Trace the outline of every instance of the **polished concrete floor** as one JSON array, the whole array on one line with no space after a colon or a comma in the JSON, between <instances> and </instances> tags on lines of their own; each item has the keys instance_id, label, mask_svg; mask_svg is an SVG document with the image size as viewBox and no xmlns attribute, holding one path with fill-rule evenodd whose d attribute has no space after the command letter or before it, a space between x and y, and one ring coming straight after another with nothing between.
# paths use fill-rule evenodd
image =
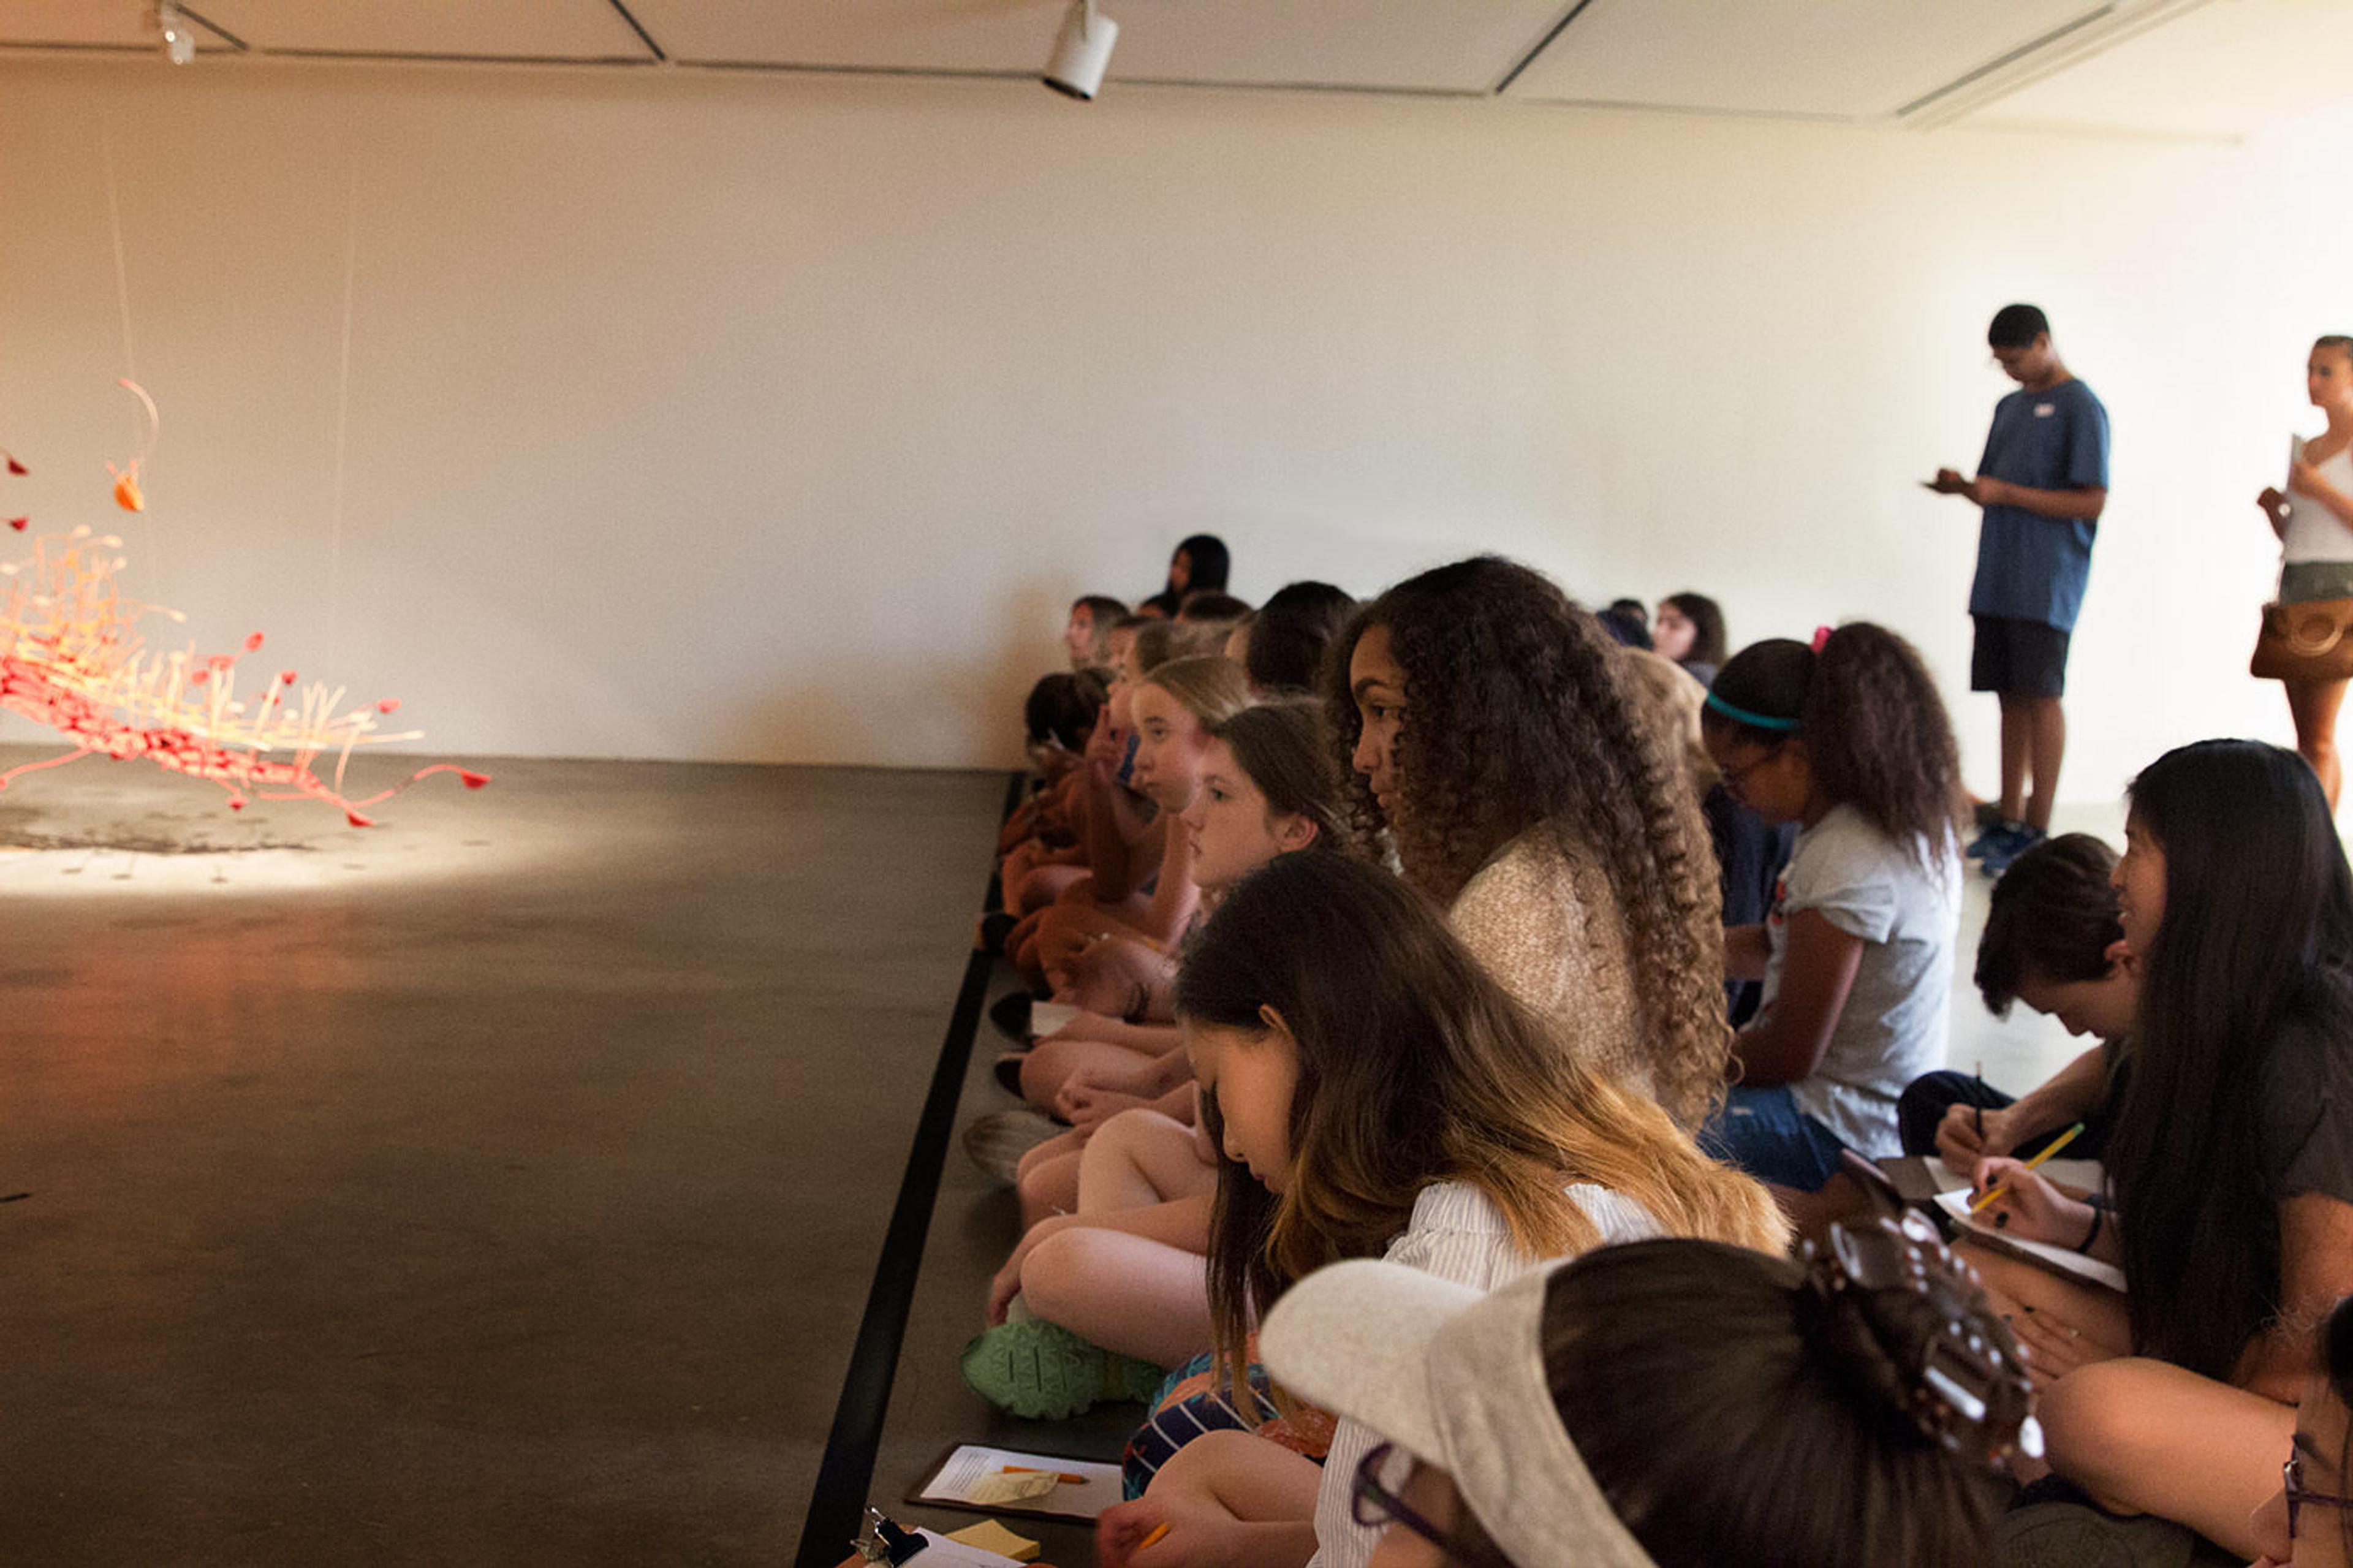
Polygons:
<instances>
[{"instance_id":1,"label":"polished concrete floor","mask_svg":"<svg viewBox=\"0 0 2353 1568\"><path fill-rule=\"evenodd\" d=\"M21 780L0 795L0 1563L778 1563L790 1560L883 1231L964 963L1003 775L533 762L496 764L486 792L420 786L362 833L316 807L259 807L233 817L204 786L93 761ZM889 1505L955 1440L1115 1458L1134 1406L1049 1428L1008 1421L964 1389L954 1363L1016 1226L1010 1199L950 1152L871 1494ZM1973 878L1957 974L1953 1063L2024 1089L2078 1048L2046 1019L1989 1020L1967 983L1985 898ZM1010 1104L987 1076L997 1040L983 1026L959 1121ZM1065 1568L1090 1562L1083 1531L1024 1525ZM2069 822L2117 836L2114 812ZM964 1516L902 1510L944 1529Z\"/></svg>"},{"instance_id":2,"label":"polished concrete floor","mask_svg":"<svg viewBox=\"0 0 2353 1568\"><path fill-rule=\"evenodd\" d=\"M208 789L132 765L87 761L0 793L0 1561L47 1563L774 1563L789 1560L885 1223L968 946L1003 775L538 762L493 763L487 791L419 786L360 833L324 809L279 805L231 816Z\"/></svg>"}]
</instances>

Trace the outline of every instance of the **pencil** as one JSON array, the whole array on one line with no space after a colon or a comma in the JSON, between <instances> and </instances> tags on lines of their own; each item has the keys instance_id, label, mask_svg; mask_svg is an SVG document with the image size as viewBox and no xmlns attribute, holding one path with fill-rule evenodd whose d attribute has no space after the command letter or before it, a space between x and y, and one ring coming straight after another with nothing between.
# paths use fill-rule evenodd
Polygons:
<instances>
[{"instance_id":1,"label":"pencil","mask_svg":"<svg viewBox=\"0 0 2353 1568\"><path fill-rule=\"evenodd\" d=\"M1165 1521L1153 1529L1139 1543L1135 1550L1140 1551L1150 1547L1155 1544L1168 1534L1171 1527L1168 1522Z\"/></svg>"},{"instance_id":2,"label":"pencil","mask_svg":"<svg viewBox=\"0 0 2353 1568\"><path fill-rule=\"evenodd\" d=\"M2079 1121L2067 1130L2025 1164L2023 1169L2031 1171L2053 1156L2084 1131L2084 1123ZM1991 1189L1971 1203L1969 1212L1973 1216L2011 1189L2005 1184Z\"/></svg>"},{"instance_id":3,"label":"pencil","mask_svg":"<svg viewBox=\"0 0 2353 1568\"><path fill-rule=\"evenodd\" d=\"M1034 1474L1055 1473L1059 1484L1084 1485L1086 1480L1084 1476L1064 1472L1049 1472L1039 1467L1007 1465L1001 1468L1001 1474Z\"/></svg>"}]
</instances>

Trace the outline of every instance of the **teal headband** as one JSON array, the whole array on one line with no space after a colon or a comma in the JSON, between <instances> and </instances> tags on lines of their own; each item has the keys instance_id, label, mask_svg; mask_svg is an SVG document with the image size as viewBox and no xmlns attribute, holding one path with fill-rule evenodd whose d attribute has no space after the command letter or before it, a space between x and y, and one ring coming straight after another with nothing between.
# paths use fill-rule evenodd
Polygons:
<instances>
[{"instance_id":1,"label":"teal headband","mask_svg":"<svg viewBox=\"0 0 2353 1568\"><path fill-rule=\"evenodd\" d=\"M1772 717L1757 714L1730 704L1711 690L1704 700L1705 707L1741 724L1766 731L1785 733L1793 732L1800 727L1798 719Z\"/></svg>"}]
</instances>

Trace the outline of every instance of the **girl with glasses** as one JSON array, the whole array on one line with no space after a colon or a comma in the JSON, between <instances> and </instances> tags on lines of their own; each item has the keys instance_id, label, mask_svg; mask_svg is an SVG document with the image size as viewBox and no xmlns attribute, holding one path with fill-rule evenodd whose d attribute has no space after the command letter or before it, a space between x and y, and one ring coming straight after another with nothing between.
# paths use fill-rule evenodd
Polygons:
<instances>
[{"instance_id":1,"label":"girl with glasses","mask_svg":"<svg viewBox=\"0 0 2353 1568\"><path fill-rule=\"evenodd\" d=\"M1810 644L1779 638L1747 647L1721 671L1702 712L1704 740L1729 794L1768 821L1799 827L1765 921L1725 932L1727 974L1764 982L1762 1006L1735 1043L1736 1086L1702 1141L1752 1174L1796 1193L1817 1194L1839 1176L1842 1149L1875 1158L1901 1153L1896 1103L1909 1082L1945 1063L1953 958L1962 892L1957 827L1960 795L1956 740L1933 680L1909 644L1878 626L1853 622Z\"/></svg>"},{"instance_id":2,"label":"girl with glasses","mask_svg":"<svg viewBox=\"0 0 2353 1568\"><path fill-rule=\"evenodd\" d=\"M2291 1451L2283 1467L2281 1490L2255 1511L2251 1526L2258 1552L2254 1568L2340 1568L2353 1562L2353 1470L2348 1470L2348 1424L2353 1424L2353 1300L2337 1303L2318 1333L2319 1372L2306 1385L2297 1410Z\"/></svg>"}]
</instances>

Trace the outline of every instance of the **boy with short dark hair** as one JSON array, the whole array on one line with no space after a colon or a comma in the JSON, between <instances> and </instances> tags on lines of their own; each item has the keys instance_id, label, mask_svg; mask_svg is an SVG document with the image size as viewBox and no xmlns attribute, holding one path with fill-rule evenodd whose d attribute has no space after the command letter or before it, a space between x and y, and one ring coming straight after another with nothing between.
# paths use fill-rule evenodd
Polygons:
<instances>
[{"instance_id":1,"label":"boy with short dark hair","mask_svg":"<svg viewBox=\"0 0 2353 1568\"><path fill-rule=\"evenodd\" d=\"M1987 333L1993 358L2021 388L1999 402L1976 479L1942 468L1928 488L1968 499L1982 509L1979 551L1968 608L1976 628L1971 669L1971 689L1997 693L2001 710L2001 784L1998 820L1968 847L1989 875L1999 876L2018 855L2046 837L2066 738L2062 701L2069 644L2084 593L2092 545L2107 495L2109 428L2105 407L2061 362L2041 309L2014 303L1998 311Z\"/></svg>"},{"instance_id":2,"label":"boy with short dark hair","mask_svg":"<svg viewBox=\"0 0 2353 1568\"><path fill-rule=\"evenodd\" d=\"M1936 1154L1964 1175L1985 1155L2030 1153L2079 1121L2086 1131L2068 1150L2072 1157L2099 1159L2105 1140L2106 1116L2137 999L2137 983L2123 958L2123 932L2110 877L2117 858L2105 842L2090 835L2070 833L2022 852L1994 889L1976 963L1975 979L1989 1011L2003 1018L2013 1000L2056 1018L2073 1035L2089 1035L2100 1041L2039 1088L2016 1101L1977 1077L1950 1070L1926 1074L1905 1089L1898 1104L1899 1132L1906 1154Z\"/></svg>"}]
</instances>

